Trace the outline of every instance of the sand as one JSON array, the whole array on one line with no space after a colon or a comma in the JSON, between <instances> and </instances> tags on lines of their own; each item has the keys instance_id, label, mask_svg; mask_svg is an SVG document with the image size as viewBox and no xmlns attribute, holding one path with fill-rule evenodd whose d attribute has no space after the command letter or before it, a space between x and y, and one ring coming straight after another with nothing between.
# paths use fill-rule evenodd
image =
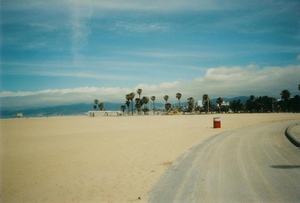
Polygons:
<instances>
[{"instance_id":1,"label":"sand","mask_svg":"<svg viewBox=\"0 0 300 203\"><path fill-rule=\"evenodd\" d=\"M116 202L147 202L151 188L176 158L185 153L189 149L215 134L241 127L266 122L289 120L300 120L300 115L291 113L270 113L268 114L227 114L201 115L145 116L71 117L28 118L0 120L1 140L1 196L2 202ZM221 128L213 129L213 117L221 117Z\"/></svg>"}]
</instances>

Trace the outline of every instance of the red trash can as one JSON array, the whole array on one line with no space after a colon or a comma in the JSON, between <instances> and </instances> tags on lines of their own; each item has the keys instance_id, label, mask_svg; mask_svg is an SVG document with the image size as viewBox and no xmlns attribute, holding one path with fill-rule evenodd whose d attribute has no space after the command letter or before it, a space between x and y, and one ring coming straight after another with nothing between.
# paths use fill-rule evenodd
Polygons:
<instances>
[{"instance_id":1,"label":"red trash can","mask_svg":"<svg viewBox=\"0 0 300 203\"><path fill-rule=\"evenodd\" d=\"M213 127L216 128L221 128L221 118L219 117L214 117L213 120Z\"/></svg>"}]
</instances>

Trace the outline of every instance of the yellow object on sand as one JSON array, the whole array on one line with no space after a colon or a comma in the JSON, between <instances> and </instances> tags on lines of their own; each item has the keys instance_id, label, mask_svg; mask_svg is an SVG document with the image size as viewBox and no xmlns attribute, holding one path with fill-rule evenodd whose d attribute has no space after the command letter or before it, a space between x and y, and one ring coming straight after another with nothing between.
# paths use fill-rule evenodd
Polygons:
<instances>
[{"instance_id":1,"label":"yellow object on sand","mask_svg":"<svg viewBox=\"0 0 300 203\"><path fill-rule=\"evenodd\" d=\"M172 110L168 112L167 115L170 115L179 114L181 113L177 110Z\"/></svg>"}]
</instances>

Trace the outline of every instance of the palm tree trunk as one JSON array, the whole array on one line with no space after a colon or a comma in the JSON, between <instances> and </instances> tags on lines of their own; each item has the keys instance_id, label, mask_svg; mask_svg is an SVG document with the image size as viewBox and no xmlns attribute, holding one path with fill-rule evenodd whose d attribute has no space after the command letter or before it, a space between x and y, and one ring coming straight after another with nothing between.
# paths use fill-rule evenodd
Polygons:
<instances>
[{"instance_id":1,"label":"palm tree trunk","mask_svg":"<svg viewBox=\"0 0 300 203\"><path fill-rule=\"evenodd\" d=\"M132 116L133 114L133 100L132 102Z\"/></svg>"}]
</instances>

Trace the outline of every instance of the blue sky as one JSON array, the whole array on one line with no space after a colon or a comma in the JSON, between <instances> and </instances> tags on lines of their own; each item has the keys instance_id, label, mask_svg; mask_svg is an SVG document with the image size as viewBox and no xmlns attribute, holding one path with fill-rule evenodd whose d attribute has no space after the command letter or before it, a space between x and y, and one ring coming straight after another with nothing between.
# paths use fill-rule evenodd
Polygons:
<instances>
[{"instance_id":1,"label":"blue sky","mask_svg":"<svg viewBox=\"0 0 300 203\"><path fill-rule=\"evenodd\" d=\"M96 1L62 0L58 1L16 0L1 0L1 77L0 96L2 108L26 106L46 106L84 102L92 102L96 98L102 102L113 101L121 103L125 101L125 95L139 88L143 89L143 96L156 96L158 102L163 102L163 95L170 95L170 102L176 102L175 94L180 91L183 100L193 96L197 101L206 93L212 97L231 97L243 95L251 95L260 96L267 95L279 98L281 90L288 89L294 95L299 93L297 87L300 81L300 2L296 0L266 0L256 1L234 0L198 0L130 1L114 0L108 1L100 0Z\"/></svg>"}]
</instances>

